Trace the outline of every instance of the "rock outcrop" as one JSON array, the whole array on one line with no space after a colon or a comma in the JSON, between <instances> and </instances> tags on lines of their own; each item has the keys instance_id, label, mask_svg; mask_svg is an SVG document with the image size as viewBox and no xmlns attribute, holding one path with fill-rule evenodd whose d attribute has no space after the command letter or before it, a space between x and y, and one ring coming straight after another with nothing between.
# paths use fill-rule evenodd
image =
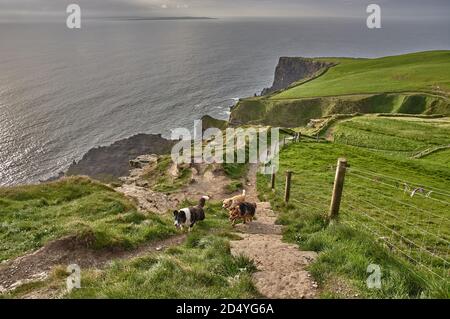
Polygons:
<instances>
[{"instance_id":1,"label":"rock outcrop","mask_svg":"<svg viewBox=\"0 0 450 319\"><path fill-rule=\"evenodd\" d=\"M122 176L128 176L130 169L130 165L141 166L154 159L147 157L138 157L144 154L169 154L175 142L164 138L160 135L144 134L140 134L118 141L109 146L105 146L92 149L87 152L80 161L71 165L65 175L85 175L106 182L111 182Z\"/></svg>"},{"instance_id":2,"label":"rock outcrop","mask_svg":"<svg viewBox=\"0 0 450 319\"><path fill-rule=\"evenodd\" d=\"M281 57L276 68L274 80L272 87L264 89L260 95L265 95L287 88L292 84L299 81L311 78L318 75L322 71L334 65L333 63L330 63L308 58L296 57Z\"/></svg>"},{"instance_id":3,"label":"rock outcrop","mask_svg":"<svg viewBox=\"0 0 450 319\"><path fill-rule=\"evenodd\" d=\"M217 128L221 130L223 130L227 128L228 122L225 120L223 120L217 119L208 115L204 115L201 119L202 123L202 127L203 131L205 131L210 128Z\"/></svg>"}]
</instances>

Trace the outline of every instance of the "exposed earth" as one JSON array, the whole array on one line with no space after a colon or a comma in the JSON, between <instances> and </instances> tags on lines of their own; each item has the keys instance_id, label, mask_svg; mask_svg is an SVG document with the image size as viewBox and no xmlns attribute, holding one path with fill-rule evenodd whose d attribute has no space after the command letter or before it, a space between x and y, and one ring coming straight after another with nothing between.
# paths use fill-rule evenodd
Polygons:
<instances>
[{"instance_id":1,"label":"exposed earth","mask_svg":"<svg viewBox=\"0 0 450 319\"><path fill-rule=\"evenodd\" d=\"M277 218L276 213L271 210L270 203L266 202L257 202L258 207L257 212L257 220L245 225L241 224L236 226L239 236L243 239L230 242L232 254L236 256L243 255L253 260L258 270L253 276L254 284L260 293L269 298L288 298L292 299L315 298L317 295L317 289L318 285L312 279L306 268L317 256L316 252L304 251L300 251L295 244L289 244L282 241L282 227L275 224ZM250 170L249 175L249 180L247 185L248 201L257 201L255 185L256 181L256 171L257 167L253 165Z\"/></svg>"}]
</instances>

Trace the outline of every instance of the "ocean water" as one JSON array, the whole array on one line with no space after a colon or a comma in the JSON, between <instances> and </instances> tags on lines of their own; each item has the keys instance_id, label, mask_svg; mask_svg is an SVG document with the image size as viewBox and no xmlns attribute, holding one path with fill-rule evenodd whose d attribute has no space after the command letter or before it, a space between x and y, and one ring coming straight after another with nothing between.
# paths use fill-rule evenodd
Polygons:
<instances>
[{"instance_id":1,"label":"ocean water","mask_svg":"<svg viewBox=\"0 0 450 319\"><path fill-rule=\"evenodd\" d=\"M205 114L226 119L234 99L252 95L271 85L275 67L280 56L336 56L373 57L425 50L450 48L450 21L384 21L382 30L368 30L363 19L299 19L227 19L205 20L139 21L84 21L82 29L75 31L66 29L65 23L0 23L0 185L7 185L36 182L50 177L67 168L72 161L80 159L89 149L140 133L161 133L168 137L171 128L182 127L192 128L194 120Z\"/></svg>"}]
</instances>

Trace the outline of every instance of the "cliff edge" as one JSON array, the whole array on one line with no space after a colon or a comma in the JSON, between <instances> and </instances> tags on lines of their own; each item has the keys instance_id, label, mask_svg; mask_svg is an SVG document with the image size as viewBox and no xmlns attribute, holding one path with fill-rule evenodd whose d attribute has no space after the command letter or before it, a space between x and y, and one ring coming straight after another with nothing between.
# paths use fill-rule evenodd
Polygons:
<instances>
[{"instance_id":1,"label":"cliff edge","mask_svg":"<svg viewBox=\"0 0 450 319\"><path fill-rule=\"evenodd\" d=\"M315 60L314 59L299 57L280 57L278 64L275 71L274 81L272 87L263 89L260 95L266 95L287 88L292 84L296 82L314 77L321 71L334 65L333 63Z\"/></svg>"}]
</instances>

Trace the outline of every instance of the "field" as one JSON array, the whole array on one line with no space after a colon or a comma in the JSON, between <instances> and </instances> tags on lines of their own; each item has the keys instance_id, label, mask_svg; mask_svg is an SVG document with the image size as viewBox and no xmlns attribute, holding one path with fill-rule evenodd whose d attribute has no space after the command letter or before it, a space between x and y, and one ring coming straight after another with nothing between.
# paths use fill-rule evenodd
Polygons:
<instances>
[{"instance_id":1,"label":"field","mask_svg":"<svg viewBox=\"0 0 450 319\"><path fill-rule=\"evenodd\" d=\"M448 158L435 155L435 161L431 163L431 154L429 159L410 159L409 155L416 150L433 144L448 143L450 128L440 122L401 119L355 118L337 124L334 132L339 134L345 127L346 138L336 138L334 143L325 142L319 143L307 142L290 144L281 153L280 164L281 168L280 177L287 170L293 170L292 199L287 206L283 201L283 178L277 178L277 190L274 194L268 190L268 178L260 175L259 184L260 193L282 212L278 222L286 226L285 239L299 244L301 248L320 252L319 260L311 268L312 273L324 286L323 297L350 297L356 294L360 296L389 298L450 297L449 269L450 217L450 167L444 164ZM339 157L346 157L349 163L340 214L340 223L327 226L325 219L329 209L336 164ZM366 288L367 268L369 264L380 264L383 275L382 290L371 290ZM415 141L410 148L405 147L404 152L392 152L395 144L404 145L397 138ZM411 196L412 189L423 187L426 193ZM409 186L408 193L404 193L405 183ZM379 134L384 134L385 139L378 139ZM430 191L434 192L428 197L424 196ZM340 286L345 288L336 290Z\"/></svg>"},{"instance_id":2,"label":"field","mask_svg":"<svg viewBox=\"0 0 450 319\"><path fill-rule=\"evenodd\" d=\"M292 99L342 95L376 93L393 92L430 92L447 95L450 93L450 51L431 51L373 59L333 59L338 65L330 69L323 75L311 81L284 91L271 97L273 99Z\"/></svg>"},{"instance_id":3,"label":"field","mask_svg":"<svg viewBox=\"0 0 450 319\"><path fill-rule=\"evenodd\" d=\"M362 117L356 117L349 120L340 121L336 126L331 128L333 139L335 143L358 146L379 151L389 152L391 154L399 154L403 156L410 157L425 150L442 145L450 145L450 118L434 119L426 119L402 117L374 117L364 116Z\"/></svg>"}]
</instances>

